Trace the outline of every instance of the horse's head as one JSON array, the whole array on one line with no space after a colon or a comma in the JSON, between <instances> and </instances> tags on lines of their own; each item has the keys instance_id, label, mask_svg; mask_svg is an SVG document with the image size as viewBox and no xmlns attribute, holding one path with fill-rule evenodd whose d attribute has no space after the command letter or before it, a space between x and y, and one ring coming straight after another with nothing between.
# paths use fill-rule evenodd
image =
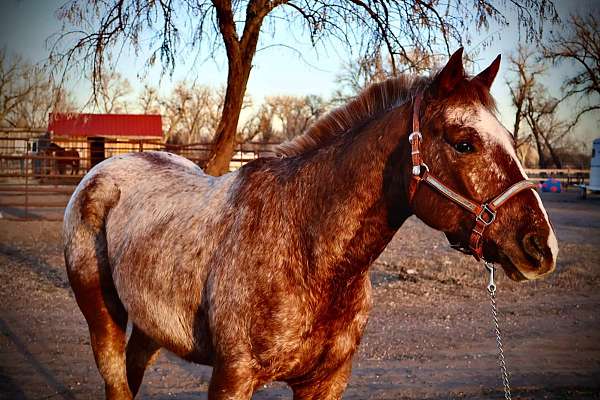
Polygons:
<instances>
[{"instance_id":1,"label":"horse's head","mask_svg":"<svg viewBox=\"0 0 600 400\"><path fill-rule=\"evenodd\" d=\"M52 153L59 151L64 150L64 148L53 142L50 142L45 150Z\"/></svg>"},{"instance_id":2,"label":"horse's head","mask_svg":"<svg viewBox=\"0 0 600 400\"><path fill-rule=\"evenodd\" d=\"M512 185L527 178L525 173L516 155L512 136L496 117L494 102L489 93L490 87L499 69L500 56L482 73L472 78L465 75L462 63L462 49L454 54L424 92L419 114L422 136L421 152L423 161L434 176L447 187L478 204L484 204L502 193ZM510 278L517 280L535 279L554 270L558 251L557 241L546 211L536 190L526 189L517 193L497 209L494 221L486 227L481 243L483 259L501 264ZM475 215L461 207L430 185L420 185L413 198L413 207L415 214L429 225L444 232L451 244L468 249L475 221Z\"/></svg>"}]
</instances>

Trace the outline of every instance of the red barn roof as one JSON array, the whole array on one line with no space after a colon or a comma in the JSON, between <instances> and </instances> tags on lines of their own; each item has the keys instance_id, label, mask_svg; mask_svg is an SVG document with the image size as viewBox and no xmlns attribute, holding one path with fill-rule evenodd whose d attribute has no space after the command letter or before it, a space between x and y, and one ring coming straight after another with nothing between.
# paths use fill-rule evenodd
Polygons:
<instances>
[{"instance_id":1,"label":"red barn roof","mask_svg":"<svg viewBox=\"0 0 600 400\"><path fill-rule=\"evenodd\" d=\"M123 137L146 138L162 138L163 134L162 129L162 120L160 115L111 114L99 114L51 113L49 117L48 130L55 136L78 137L100 136L105 137Z\"/></svg>"}]
</instances>

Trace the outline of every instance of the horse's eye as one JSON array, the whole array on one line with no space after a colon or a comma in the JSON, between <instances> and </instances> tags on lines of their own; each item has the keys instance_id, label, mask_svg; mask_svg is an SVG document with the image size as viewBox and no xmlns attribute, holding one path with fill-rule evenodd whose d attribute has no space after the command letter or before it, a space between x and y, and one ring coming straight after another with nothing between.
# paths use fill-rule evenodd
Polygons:
<instances>
[{"instance_id":1,"label":"horse's eye","mask_svg":"<svg viewBox=\"0 0 600 400\"><path fill-rule=\"evenodd\" d=\"M458 152L463 153L470 153L474 151L474 147L471 143L464 141L462 141L457 143L453 146Z\"/></svg>"}]
</instances>

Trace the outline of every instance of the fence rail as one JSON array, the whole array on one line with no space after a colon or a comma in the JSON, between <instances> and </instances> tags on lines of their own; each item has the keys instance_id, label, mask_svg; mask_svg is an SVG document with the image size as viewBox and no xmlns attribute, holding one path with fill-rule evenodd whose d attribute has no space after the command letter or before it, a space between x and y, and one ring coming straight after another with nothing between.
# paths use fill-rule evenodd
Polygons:
<instances>
[{"instance_id":1,"label":"fence rail","mask_svg":"<svg viewBox=\"0 0 600 400\"><path fill-rule=\"evenodd\" d=\"M526 172L529 178L535 180L544 180L548 178L552 178L557 179L567 186L574 185L582 185L589 181L590 171L589 169L574 169L570 168L562 169L555 169L526 169Z\"/></svg>"},{"instance_id":2,"label":"fence rail","mask_svg":"<svg viewBox=\"0 0 600 400\"><path fill-rule=\"evenodd\" d=\"M157 151L166 151L181 155L201 166L205 164L212 148L212 143L196 143L184 145L172 145L153 140L124 139L106 138L90 140L86 138L33 138L25 136L26 132L22 136L0 137L0 218L24 220L62 220L62 212L77 183L94 164L112 156L132 152ZM257 158L274 154L276 143L249 142L237 144L230 168L235 170L248 162Z\"/></svg>"},{"instance_id":3,"label":"fence rail","mask_svg":"<svg viewBox=\"0 0 600 400\"><path fill-rule=\"evenodd\" d=\"M44 150L44 146L33 145L33 139L23 138L0 138L0 218L23 220L61 220L63 211L77 183L92 166L102 158L124 153L155 150L172 152L183 156L202 166L206 161L212 147L211 143L197 143L186 145L167 145L154 141L105 139L102 145L102 157L97 157L92 144L84 139L66 139L54 138L51 142L66 150L76 150L78 155L61 155L56 152ZM589 169L526 169L530 179L541 180L552 176L567 185L585 183L589 178ZM237 144L230 169L235 169L256 158L273 155L275 147L278 143L252 143ZM15 140L22 142L15 148ZM14 151L18 147L21 153Z\"/></svg>"}]
</instances>

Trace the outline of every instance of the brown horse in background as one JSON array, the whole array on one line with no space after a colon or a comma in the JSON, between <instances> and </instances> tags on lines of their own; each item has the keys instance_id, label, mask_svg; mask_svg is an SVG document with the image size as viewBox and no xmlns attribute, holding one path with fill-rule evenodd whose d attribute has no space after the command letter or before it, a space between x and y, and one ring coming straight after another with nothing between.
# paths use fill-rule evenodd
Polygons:
<instances>
[{"instance_id":1,"label":"brown horse in background","mask_svg":"<svg viewBox=\"0 0 600 400\"><path fill-rule=\"evenodd\" d=\"M66 149L53 142L52 141L44 151L44 156L52 157L51 170L56 170L61 175L65 175L68 167L70 168L70 174L75 175L79 173L80 163L80 156L78 151L74 149Z\"/></svg>"},{"instance_id":2,"label":"brown horse in background","mask_svg":"<svg viewBox=\"0 0 600 400\"><path fill-rule=\"evenodd\" d=\"M89 326L92 348L109 399L130 399L137 394L146 368L163 347L185 359L214 367L208 393L209 399L249 399L258 387L275 380L288 382L296 399L340 399L350 376L352 359L363 333L371 306L370 266L406 219L413 214L466 248L475 223L471 214L426 184L409 196L410 182L414 181L409 140L413 109L421 125L423 162L451 189L482 204L526 177L517 158L509 132L497 121L489 89L499 67L499 59L474 78L464 75L461 50L432 78L402 76L371 86L351 102L317 121L305 134L281 146L281 158L260 158L222 177L209 176L189 160L169 153L149 152L112 157L93 168L80 183L67 206L64 219L64 250L69 279L78 303ZM482 258L500 264L513 280L535 279L554 270L557 253L556 238L537 192L528 188L517 193L498 212L482 238ZM132 334L126 343L127 321L132 322ZM413 103L417 94L422 101L419 108Z\"/></svg>"}]
</instances>

